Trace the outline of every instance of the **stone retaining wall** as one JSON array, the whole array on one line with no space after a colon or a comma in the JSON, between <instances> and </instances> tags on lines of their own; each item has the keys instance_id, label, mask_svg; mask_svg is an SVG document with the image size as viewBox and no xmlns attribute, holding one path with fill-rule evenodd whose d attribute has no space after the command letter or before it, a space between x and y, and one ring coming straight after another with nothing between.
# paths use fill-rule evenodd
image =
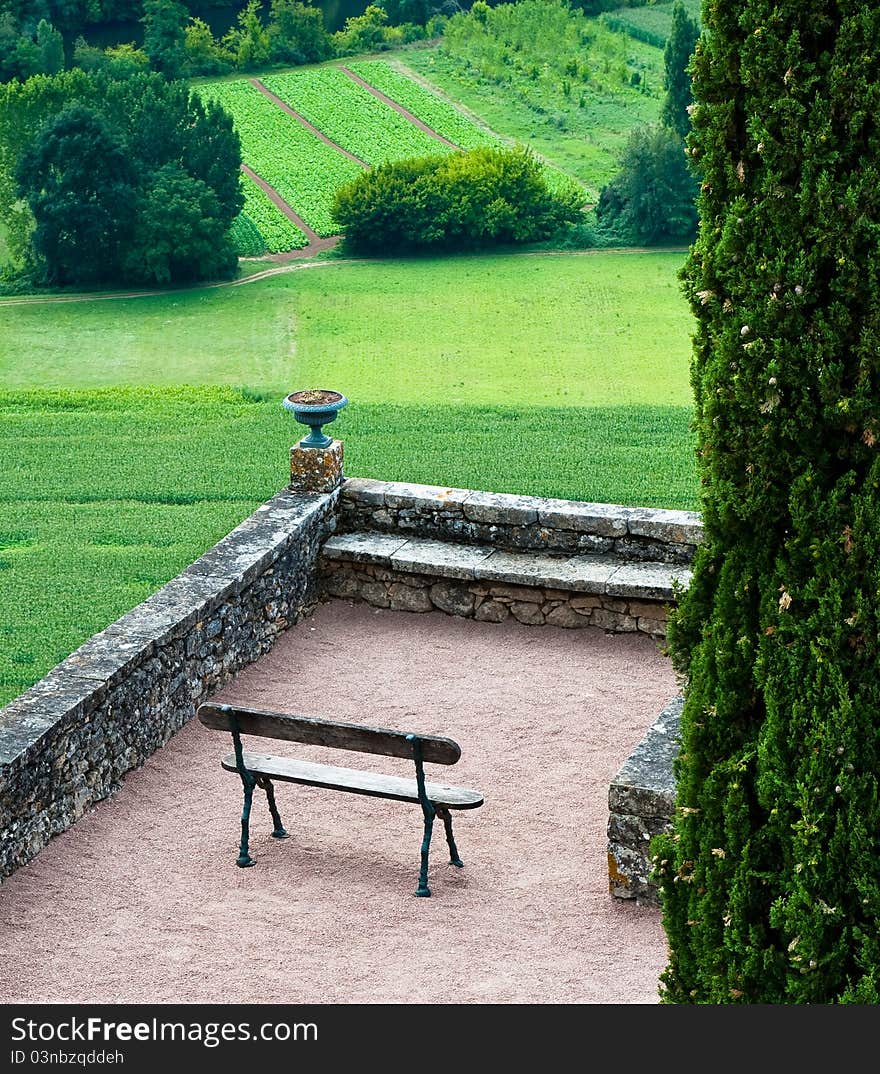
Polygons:
<instances>
[{"instance_id":1,"label":"stone retaining wall","mask_svg":"<svg viewBox=\"0 0 880 1074\"><path fill-rule=\"evenodd\" d=\"M328 495L297 495L285 490L266 503L213 548L155 594L89 640L39 682L0 711L0 879L28 861L56 834L71 826L90 806L114 792L126 772L140 765L193 715L198 704L239 670L269 651L280 633L310 611L318 599L316 562L322 542L335 529L338 491Z\"/></svg>"},{"instance_id":2,"label":"stone retaining wall","mask_svg":"<svg viewBox=\"0 0 880 1074\"><path fill-rule=\"evenodd\" d=\"M651 876L653 868L650 851L650 840L670 827L674 813L676 792L674 761L680 749L680 726L683 698L679 696L672 699L655 720L640 743L623 764L609 786L608 856L609 892L614 896L657 905L659 901L658 889Z\"/></svg>"},{"instance_id":3,"label":"stone retaining wall","mask_svg":"<svg viewBox=\"0 0 880 1074\"><path fill-rule=\"evenodd\" d=\"M375 607L416 612L440 611L452 615L473 618L479 621L499 623L511 617L526 625L551 625L569 628L593 626L617 633L642 631L656 637L666 637L667 606L657 601L620 599L603 595L567 591L539 585L518 585L460 580L392 570L370 564L338 560L322 559L324 590L328 596L345 599L359 599Z\"/></svg>"},{"instance_id":4,"label":"stone retaining wall","mask_svg":"<svg viewBox=\"0 0 880 1074\"><path fill-rule=\"evenodd\" d=\"M374 531L425 537L468 544L487 545L500 549L574 553L611 554L624 560L689 564L702 537L701 516L692 512L620 506L390 482L367 479L348 479L342 486L340 532Z\"/></svg>"},{"instance_id":5,"label":"stone retaining wall","mask_svg":"<svg viewBox=\"0 0 880 1074\"><path fill-rule=\"evenodd\" d=\"M362 600L374 606L418 612L437 611L498 623L510 617L529 625L554 625L570 628L593 626L616 632L641 632L663 638L674 584L687 584L689 564L702 537L701 517L695 513L502 494L365 479L348 479L341 488L339 534L320 561L327 596Z\"/></svg>"}]
</instances>

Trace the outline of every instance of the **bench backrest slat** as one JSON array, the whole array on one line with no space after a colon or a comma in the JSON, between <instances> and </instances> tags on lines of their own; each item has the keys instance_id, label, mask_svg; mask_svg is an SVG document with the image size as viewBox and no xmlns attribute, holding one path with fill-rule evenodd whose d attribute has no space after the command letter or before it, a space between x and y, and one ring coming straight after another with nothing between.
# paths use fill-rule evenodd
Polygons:
<instances>
[{"instance_id":1,"label":"bench backrest slat","mask_svg":"<svg viewBox=\"0 0 880 1074\"><path fill-rule=\"evenodd\" d=\"M413 744L406 740L407 732L310 717L209 703L204 703L198 707L198 718L206 727L231 732L236 725L239 733L366 753L413 759ZM461 754L459 745L449 738L418 734L421 743L422 759L426 762L450 765L458 761Z\"/></svg>"}]
</instances>

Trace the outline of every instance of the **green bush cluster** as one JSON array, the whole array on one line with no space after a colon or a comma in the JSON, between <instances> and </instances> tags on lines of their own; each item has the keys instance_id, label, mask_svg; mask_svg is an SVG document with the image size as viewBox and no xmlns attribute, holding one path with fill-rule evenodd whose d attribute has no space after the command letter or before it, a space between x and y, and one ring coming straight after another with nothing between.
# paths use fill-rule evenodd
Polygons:
<instances>
[{"instance_id":1,"label":"green bush cluster","mask_svg":"<svg viewBox=\"0 0 880 1074\"><path fill-rule=\"evenodd\" d=\"M375 254L437 249L454 250L471 249L502 243L521 243L542 240L580 217L584 194L577 184L559 184L551 193L541 164L527 148L480 147L470 151L391 162L370 170L336 191L334 216L345 235L345 244L355 252Z\"/></svg>"},{"instance_id":2,"label":"green bush cluster","mask_svg":"<svg viewBox=\"0 0 880 1074\"><path fill-rule=\"evenodd\" d=\"M880 419L880 122L880 7L850 0L745 1L739 5L709 4L693 67L694 109L688 147L701 166L700 231L682 277L696 322L692 369L705 541L695 561L693 581L669 627L672 657L686 681L674 832L655 847L670 959L661 983L667 1003L873 1004L880 1002Z\"/></svg>"},{"instance_id":3,"label":"green bush cluster","mask_svg":"<svg viewBox=\"0 0 880 1074\"><path fill-rule=\"evenodd\" d=\"M37 283L56 286L116 283L171 283L233 275L238 263L229 230L244 202L239 180L240 144L229 115L215 103L204 104L183 82L171 82L154 72L119 81L72 71L0 86L0 206L5 206L9 242Z\"/></svg>"}]
</instances>

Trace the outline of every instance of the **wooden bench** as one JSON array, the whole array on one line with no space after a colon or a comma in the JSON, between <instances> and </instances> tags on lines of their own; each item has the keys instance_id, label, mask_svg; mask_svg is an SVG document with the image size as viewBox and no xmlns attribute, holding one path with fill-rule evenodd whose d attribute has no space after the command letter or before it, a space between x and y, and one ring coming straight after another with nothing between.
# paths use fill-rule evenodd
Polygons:
<instances>
[{"instance_id":1,"label":"wooden bench","mask_svg":"<svg viewBox=\"0 0 880 1074\"><path fill-rule=\"evenodd\" d=\"M458 762L461 752L459 745L449 738L410 733L310 717L209 703L200 705L197 718L208 728L230 732L234 751L222 760L222 768L239 774L244 788L240 849L236 864L241 868L256 864L249 853L249 823L254 786L264 789L274 827L272 836L278 839L288 838L275 801L273 781L282 781L416 804L422 807L424 830L417 896L428 897L428 858L434 818L439 817L444 823L451 864L462 867L453 835L451 809L473 809L483 804L483 794L472 789L425 782L424 762L448 765ZM414 779L242 751L241 735L251 735L364 753L410 759L416 767Z\"/></svg>"}]
</instances>

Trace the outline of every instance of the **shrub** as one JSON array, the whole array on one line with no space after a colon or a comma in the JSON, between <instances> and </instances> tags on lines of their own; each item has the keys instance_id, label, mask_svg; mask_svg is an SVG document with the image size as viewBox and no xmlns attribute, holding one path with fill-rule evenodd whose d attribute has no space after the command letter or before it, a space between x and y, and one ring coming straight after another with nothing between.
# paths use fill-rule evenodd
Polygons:
<instances>
[{"instance_id":1,"label":"shrub","mask_svg":"<svg viewBox=\"0 0 880 1074\"><path fill-rule=\"evenodd\" d=\"M527 148L504 149L481 147L470 151L387 163L363 174L337 192L333 214L345 234L346 244L355 251L374 253L437 249L468 249L499 243L539 242L580 216L584 195L574 182L550 192L542 166Z\"/></svg>"},{"instance_id":2,"label":"shrub","mask_svg":"<svg viewBox=\"0 0 880 1074\"><path fill-rule=\"evenodd\" d=\"M684 145L679 135L666 127L655 125L636 128L631 133L621 158L621 172L601 191L597 211L597 219L602 227L614 232L627 242L639 245L651 245L664 242L690 242L696 235L697 219L696 198L699 186L689 168Z\"/></svg>"}]
</instances>

